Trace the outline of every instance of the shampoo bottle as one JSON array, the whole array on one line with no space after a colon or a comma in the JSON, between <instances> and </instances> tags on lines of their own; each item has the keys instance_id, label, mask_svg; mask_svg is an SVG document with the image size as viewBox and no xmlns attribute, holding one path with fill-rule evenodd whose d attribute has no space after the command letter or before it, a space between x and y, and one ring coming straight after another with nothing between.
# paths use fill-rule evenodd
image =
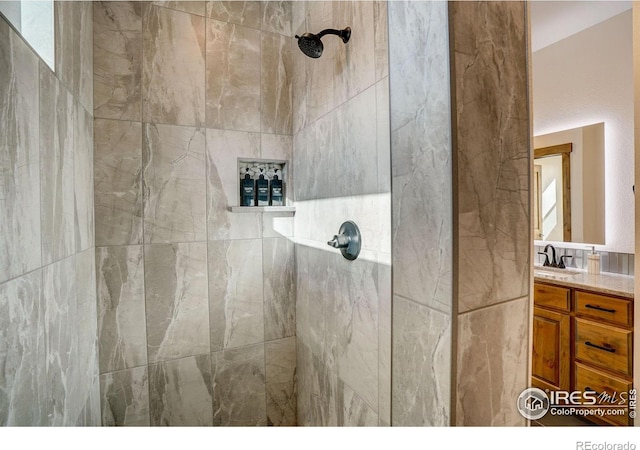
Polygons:
<instances>
[{"instance_id":1,"label":"shampoo bottle","mask_svg":"<svg viewBox=\"0 0 640 450\"><path fill-rule=\"evenodd\" d=\"M259 178L257 181L257 206L269 206L269 181L265 177L261 167Z\"/></svg>"},{"instance_id":2,"label":"shampoo bottle","mask_svg":"<svg viewBox=\"0 0 640 450\"><path fill-rule=\"evenodd\" d=\"M255 183L250 174L249 173L249 169L247 168L243 179L241 179L241 194L241 206L253 206L255 197Z\"/></svg>"},{"instance_id":3,"label":"shampoo bottle","mask_svg":"<svg viewBox=\"0 0 640 450\"><path fill-rule=\"evenodd\" d=\"M275 173L271 182L270 186L270 190L271 206L283 206L283 196L282 181L278 177L278 169L275 169Z\"/></svg>"},{"instance_id":4,"label":"shampoo bottle","mask_svg":"<svg viewBox=\"0 0 640 450\"><path fill-rule=\"evenodd\" d=\"M591 252L588 253L587 258L587 268L589 274L600 274L600 255L595 251L595 247L591 245Z\"/></svg>"}]
</instances>

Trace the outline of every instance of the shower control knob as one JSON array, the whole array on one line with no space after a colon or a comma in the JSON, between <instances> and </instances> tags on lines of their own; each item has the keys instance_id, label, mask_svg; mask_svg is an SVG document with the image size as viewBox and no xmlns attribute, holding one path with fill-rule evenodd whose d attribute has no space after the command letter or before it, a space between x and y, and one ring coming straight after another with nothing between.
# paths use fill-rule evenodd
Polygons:
<instances>
[{"instance_id":1,"label":"shower control knob","mask_svg":"<svg viewBox=\"0 0 640 450\"><path fill-rule=\"evenodd\" d=\"M329 245L335 248L347 248L349 244L350 240L350 236L340 235L334 235L333 239L327 243Z\"/></svg>"},{"instance_id":2,"label":"shower control knob","mask_svg":"<svg viewBox=\"0 0 640 450\"><path fill-rule=\"evenodd\" d=\"M339 249L344 257L349 260L355 260L359 254L361 246L361 237L359 229L355 223L351 221L346 221L341 226L339 230L339 234L334 235L333 239L326 243L330 246Z\"/></svg>"}]
</instances>

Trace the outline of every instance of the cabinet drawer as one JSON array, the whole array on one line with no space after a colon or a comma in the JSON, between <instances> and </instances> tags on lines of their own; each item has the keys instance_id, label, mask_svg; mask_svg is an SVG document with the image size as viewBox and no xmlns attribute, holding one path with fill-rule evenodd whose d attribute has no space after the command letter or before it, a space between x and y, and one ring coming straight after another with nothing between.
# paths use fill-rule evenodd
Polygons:
<instances>
[{"instance_id":1,"label":"cabinet drawer","mask_svg":"<svg viewBox=\"0 0 640 450\"><path fill-rule=\"evenodd\" d=\"M534 302L535 306L547 307L564 311L570 311L570 289L561 287L537 283L534 283Z\"/></svg>"},{"instance_id":2,"label":"cabinet drawer","mask_svg":"<svg viewBox=\"0 0 640 450\"><path fill-rule=\"evenodd\" d=\"M632 374L632 331L576 318L575 345L575 356L577 360L595 365L601 368L629 376Z\"/></svg>"},{"instance_id":3,"label":"cabinet drawer","mask_svg":"<svg viewBox=\"0 0 640 450\"><path fill-rule=\"evenodd\" d=\"M598 406L628 406L628 394L632 386L631 382L607 374L576 362L575 367L575 390L584 392L589 391L595 391L598 396ZM624 407L624 415L611 414L604 417L606 420L618 425L629 426L628 409Z\"/></svg>"},{"instance_id":4,"label":"cabinet drawer","mask_svg":"<svg viewBox=\"0 0 640 450\"><path fill-rule=\"evenodd\" d=\"M631 326L632 322L632 302L627 300L598 294L579 291L575 290L576 313L583 315L625 326Z\"/></svg>"}]
</instances>

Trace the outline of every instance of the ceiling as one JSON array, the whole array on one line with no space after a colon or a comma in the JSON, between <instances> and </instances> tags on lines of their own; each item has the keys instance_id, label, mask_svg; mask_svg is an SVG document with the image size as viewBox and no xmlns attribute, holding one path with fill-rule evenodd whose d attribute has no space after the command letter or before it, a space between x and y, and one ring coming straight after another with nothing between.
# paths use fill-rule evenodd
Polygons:
<instances>
[{"instance_id":1,"label":"ceiling","mask_svg":"<svg viewBox=\"0 0 640 450\"><path fill-rule=\"evenodd\" d=\"M586 29L632 8L632 1L599 1L535 0L531 3L531 29L532 51L536 51Z\"/></svg>"}]
</instances>

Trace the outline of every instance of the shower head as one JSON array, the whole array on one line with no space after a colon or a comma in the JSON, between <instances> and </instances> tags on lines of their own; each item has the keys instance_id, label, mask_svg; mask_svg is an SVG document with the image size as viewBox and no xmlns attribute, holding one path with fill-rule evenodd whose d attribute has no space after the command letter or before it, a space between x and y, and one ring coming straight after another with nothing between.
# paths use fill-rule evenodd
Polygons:
<instances>
[{"instance_id":1,"label":"shower head","mask_svg":"<svg viewBox=\"0 0 640 450\"><path fill-rule=\"evenodd\" d=\"M296 35L295 38L298 39L298 46L304 54L312 58L319 58L323 52L323 44L321 40L322 37L327 34L331 34L339 36L345 44L349 41L351 33L350 27L346 27L344 30L326 29L317 34L305 33L301 36Z\"/></svg>"}]
</instances>

